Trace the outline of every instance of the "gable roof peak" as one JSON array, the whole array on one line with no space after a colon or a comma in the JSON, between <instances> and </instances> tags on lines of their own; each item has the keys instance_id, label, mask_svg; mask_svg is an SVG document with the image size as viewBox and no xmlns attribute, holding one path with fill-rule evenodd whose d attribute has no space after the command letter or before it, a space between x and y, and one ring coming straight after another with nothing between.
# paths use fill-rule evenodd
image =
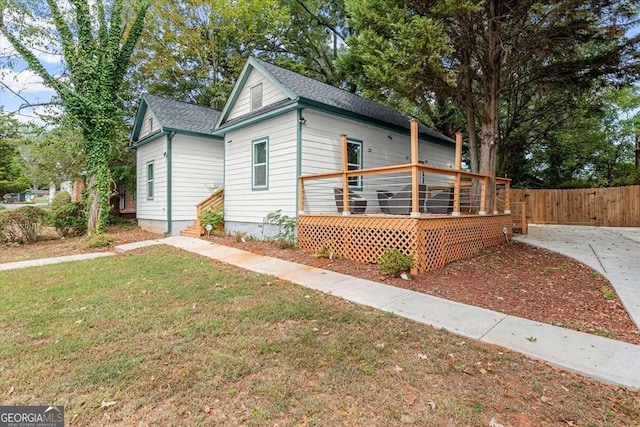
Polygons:
<instances>
[{"instance_id":1,"label":"gable roof peak","mask_svg":"<svg viewBox=\"0 0 640 427\"><path fill-rule=\"evenodd\" d=\"M247 63L265 71L282 86L289 90L297 100L321 104L327 107L340 110L400 128L409 129L411 117L398 112L377 102L335 86L316 80L293 71L254 57L251 57ZM419 129L420 133L437 139L452 143L453 139L420 123Z\"/></svg>"}]
</instances>

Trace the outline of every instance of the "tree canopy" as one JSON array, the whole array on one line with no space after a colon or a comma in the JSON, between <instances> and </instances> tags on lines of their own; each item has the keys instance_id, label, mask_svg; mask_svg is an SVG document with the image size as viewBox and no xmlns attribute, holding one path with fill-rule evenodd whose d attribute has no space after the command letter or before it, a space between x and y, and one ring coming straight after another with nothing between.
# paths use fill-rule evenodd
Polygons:
<instances>
[{"instance_id":1,"label":"tree canopy","mask_svg":"<svg viewBox=\"0 0 640 427\"><path fill-rule=\"evenodd\" d=\"M341 46L349 33L342 1L311 2L300 0L249 0L243 1L221 0L216 1L204 0L153 0L150 14L154 19L143 33L134 54L135 69L131 78L132 85L139 91L222 109L244 64L249 56L255 56L303 73L313 78L338 86L345 82L335 63Z\"/></svg>"},{"instance_id":2,"label":"tree canopy","mask_svg":"<svg viewBox=\"0 0 640 427\"><path fill-rule=\"evenodd\" d=\"M470 163L473 170L489 174L506 172L496 168L497 164L511 165L513 156L520 156L523 148L518 138L526 133L522 127L527 123L535 125L534 117L542 112L540 106L550 107L543 114L551 114L559 108L564 110L562 97L547 96L549 92L583 91L603 83L604 79L617 80L633 76L638 69L638 36L628 37L625 31L638 19L638 8L633 1L565 0L552 2L497 0L473 1L347 0L346 5L356 35L347 40L348 52L340 61L347 74L352 76L362 92L378 99L407 99L413 104L432 108L441 104L438 100L450 100L464 112L470 152ZM514 129L513 123L517 123L520 133L516 135L504 131ZM545 97L545 103L534 104ZM498 152L502 158L497 162Z\"/></svg>"}]
</instances>

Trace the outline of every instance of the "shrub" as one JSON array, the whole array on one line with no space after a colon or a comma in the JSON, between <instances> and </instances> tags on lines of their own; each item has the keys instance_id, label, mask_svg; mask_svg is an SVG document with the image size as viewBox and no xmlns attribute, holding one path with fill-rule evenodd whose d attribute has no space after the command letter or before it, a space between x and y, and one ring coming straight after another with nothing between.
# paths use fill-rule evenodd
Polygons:
<instances>
[{"instance_id":1,"label":"shrub","mask_svg":"<svg viewBox=\"0 0 640 427\"><path fill-rule=\"evenodd\" d=\"M70 202L65 204L59 205L51 209L50 216L51 225L55 227L62 237L66 237L70 235L78 236L84 234L87 228L87 220L85 214L84 202Z\"/></svg>"},{"instance_id":2,"label":"shrub","mask_svg":"<svg viewBox=\"0 0 640 427\"><path fill-rule=\"evenodd\" d=\"M12 211L4 212L1 214L8 217L3 227L6 233L12 237L8 241L21 241L31 243L36 241L41 227L47 221L47 215L46 211L40 208L32 206L25 206Z\"/></svg>"},{"instance_id":3,"label":"shrub","mask_svg":"<svg viewBox=\"0 0 640 427\"><path fill-rule=\"evenodd\" d=\"M208 210L201 213L200 217L200 221L203 228L208 224L211 224L213 231L217 230L219 224L223 222L224 218L224 214L222 210L217 209L215 210Z\"/></svg>"},{"instance_id":4,"label":"shrub","mask_svg":"<svg viewBox=\"0 0 640 427\"><path fill-rule=\"evenodd\" d=\"M395 275L400 273L409 271L413 265L413 257L409 255L405 255L397 249L387 249L379 259L378 264L381 271L386 274Z\"/></svg>"},{"instance_id":5,"label":"shrub","mask_svg":"<svg viewBox=\"0 0 640 427\"><path fill-rule=\"evenodd\" d=\"M50 207L51 211L53 211L65 205L72 203L71 195L66 191L59 191L54 197L52 201L51 202Z\"/></svg>"},{"instance_id":6,"label":"shrub","mask_svg":"<svg viewBox=\"0 0 640 427\"><path fill-rule=\"evenodd\" d=\"M95 234L87 238L85 245L88 248L94 248L107 247L113 245L113 237L107 234Z\"/></svg>"},{"instance_id":7,"label":"shrub","mask_svg":"<svg viewBox=\"0 0 640 427\"><path fill-rule=\"evenodd\" d=\"M17 230L14 228L9 210L4 212L0 212L0 243L7 243L14 242L18 240Z\"/></svg>"}]
</instances>

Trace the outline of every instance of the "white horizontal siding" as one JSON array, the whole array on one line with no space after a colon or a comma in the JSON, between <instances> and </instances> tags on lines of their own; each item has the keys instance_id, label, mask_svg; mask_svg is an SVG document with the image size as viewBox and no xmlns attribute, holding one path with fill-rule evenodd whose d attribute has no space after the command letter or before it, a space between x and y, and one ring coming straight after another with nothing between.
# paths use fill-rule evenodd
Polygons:
<instances>
[{"instance_id":1,"label":"white horizontal siding","mask_svg":"<svg viewBox=\"0 0 640 427\"><path fill-rule=\"evenodd\" d=\"M223 183L223 141L216 139L183 135L177 134L172 141L172 219L176 221L196 219L196 204L211 194L213 186L222 187Z\"/></svg>"},{"instance_id":2,"label":"white horizontal siding","mask_svg":"<svg viewBox=\"0 0 640 427\"><path fill-rule=\"evenodd\" d=\"M302 175L342 170L340 134L346 134L348 138L363 141L363 168L368 168L410 163L410 136L360 122L305 108L303 114L307 122L302 128L302 151L301 155ZM305 186L306 197L305 208L312 212L331 212L336 211L333 187L342 187L340 179L319 181L309 181L309 187ZM361 194L369 200L367 212L377 212L377 189L394 192L411 182L409 174L379 176L365 177ZM454 162L454 149L420 139L419 146L419 159L430 165L446 167ZM446 177L436 177L431 175L426 178L429 185L441 185L451 180Z\"/></svg>"},{"instance_id":3,"label":"white horizontal siding","mask_svg":"<svg viewBox=\"0 0 640 427\"><path fill-rule=\"evenodd\" d=\"M139 135L138 140L142 140L148 135L158 132L160 129L160 124L159 122L153 113L150 108L147 108L145 115L142 122Z\"/></svg>"},{"instance_id":4,"label":"white horizontal siding","mask_svg":"<svg viewBox=\"0 0 640 427\"><path fill-rule=\"evenodd\" d=\"M292 112L228 133L225 139L231 143L225 144L225 221L261 223L268 213L281 209L283 213L292 217L296 215L296 112ZM252 141L264 137L269 137L268 158L268 190L252 190Z\"/></svg>"},{"instance_id":5,"label":"white horizontal siding","mask_svg":"<svg viewBox=\"0 0 640 427\"><path fill-rule=\"evenodd\" d=\"M283 92L259 71L255 69L251 69L250 73L236 100L235 104L233 105L229 114L227 120L235 118L250 113L250 88L262 82L263 100L263 107L283 100L287 98L286 94Z\"/></svg>"},{"instance_id":6,"label":"white horizontal siding","mask_svg":"<svg viewBox=\"0 0 640 427\"><path fill-rule=\"evenodd\" d=\"M166 220L166 179L167 175L165 151L166 151L166 135L152 142L142 145L136 149L137 191L137 218L141 219L158 220ZM154 160L154 196L153 200L147 200L147 163Z\"/></svg>"}]
</instances>

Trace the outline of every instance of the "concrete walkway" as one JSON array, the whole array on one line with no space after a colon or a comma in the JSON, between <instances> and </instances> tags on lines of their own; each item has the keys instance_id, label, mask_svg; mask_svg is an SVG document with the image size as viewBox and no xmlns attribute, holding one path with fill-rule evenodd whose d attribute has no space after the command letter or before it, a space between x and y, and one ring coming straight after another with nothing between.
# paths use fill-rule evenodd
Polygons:
<instances>
[{"instance_id":1,"label":"concrete walkway","mask_svg":"<svg viewBox=\"0 0 640 427\"><path fill-rule=\"evenodd\" d=\"M41 266L60 263L93 259L115 255L115 252L97 252L95 253L89 253L65 256L23 261L0 264L0 271L12 270L16 269Z\"/></svg>"},{"instance_id":2,"label":"concrete walkway","mask_svg":"<svg viewBox=\"0 0 640 427\"><path fill-rule=\"evenodd\" d=\"M640 346L562 328L459 303L420 293L321 269L263 256L197 239L176 236L163 239L163 243L255 272L275 276L309 288L337 296L347 300L397 314L421 323L444 329L481 342L499 345L547 362L564 369L592 377L608 383L624 386L632 390L640 390Z\"/></svg>"},{"instance_id":3,"label":"concrete walkway","mask_svg":"<svg viewBox=\"0 0 640 427\"><path fill-rule=\"evenodd\" d=\"M599 272L610 281L634 323L640 328L640 228L621 228L555 225L530 225L528 235L514 237L514 239L536 246L552 250L573 258L591 267Z\"/></svg>"},{"instance_id":4,"label":"concrete walkway","mask_svg":"<svg viewBox=\"0 0 640 427\"><path fill-rule=\"evenodd\" d=\"M0 264L0 271L10 270L31 267L35 267L60 263L93 259L116 255L116 253L126 252L144 247L161 244L164 243L160 240L150 240L148 241L135 242L114 247L115 252L100 252L88 253L41 259L30 260L8 263Z\"/></svg>"},{"instance_id":5,"label":"concrete walkway","mask_svg":"<svg viewBox=\"0 0 640 427\"><path fill-rule=\"evenodd\" d=\"M272 275L306 287L395 314L437 328L442 328L462 336L482 342L501 346L547 362L561 368L595 378L604 382L622 386L635 391L640 390L640 346L562 328L459 303L420 293L321 269L263 256L193 238L175 236L168 238L119 246L116 251L125 251L156 244L166 244L258 273ZM46 265L48 260L23 261L24 266ZM86 254L88 258L113 255L113 253ZM61 258L79 259L75 256L55 258L59 263ZM8 264L0 265L0 270L7 269Z\"/></svg>"}]
</instances>

